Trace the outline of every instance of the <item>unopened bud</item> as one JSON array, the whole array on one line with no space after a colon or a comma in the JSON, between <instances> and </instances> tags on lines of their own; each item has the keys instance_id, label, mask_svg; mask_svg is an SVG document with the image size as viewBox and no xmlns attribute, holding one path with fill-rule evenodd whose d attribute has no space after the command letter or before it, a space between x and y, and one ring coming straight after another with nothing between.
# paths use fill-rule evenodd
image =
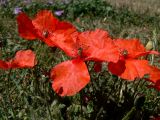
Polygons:
<instances>
[{"instance_id":1,"label":"unopened bud","mask_svg":"<svg viewBox=\"0 0 160 120\"><path fill-rule=\"evenodd\" d=\"M153 41L150 40L150 42L149 40L145 47L147 50L151 50L153 47Z\"/></svg>"}]
</instances>

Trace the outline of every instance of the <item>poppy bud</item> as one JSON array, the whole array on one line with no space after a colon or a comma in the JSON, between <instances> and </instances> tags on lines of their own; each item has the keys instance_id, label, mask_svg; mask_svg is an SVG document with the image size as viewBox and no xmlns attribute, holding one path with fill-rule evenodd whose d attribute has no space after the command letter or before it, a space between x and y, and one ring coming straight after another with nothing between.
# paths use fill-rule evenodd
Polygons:
<instances>
[{"instance_id":1,"label":"poppy bud","mask_svg":"<svg viewBox=\"0 0 160 120\"><path fill-rule=\"evenodd\" d=\"M150 40L150 42L149 40L145 47L147 50L151 50L153 47L153 41Z\"/></svg>"}]
</instances>

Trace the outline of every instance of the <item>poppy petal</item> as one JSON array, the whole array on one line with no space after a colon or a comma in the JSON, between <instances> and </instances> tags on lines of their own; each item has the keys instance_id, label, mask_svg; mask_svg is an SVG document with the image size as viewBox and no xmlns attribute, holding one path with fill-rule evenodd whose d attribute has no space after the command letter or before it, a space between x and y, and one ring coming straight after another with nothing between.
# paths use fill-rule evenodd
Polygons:
<instances>
[{"instance_id":1,"label":"poppy petal","mask_svg":"<svg viewBox=\"0 0 160 120\"><path fill-rule=\"evenodd\" d=\"M35 28L39 30L39 31L43 33L43 31L51 32L51 33L55 31L56 27L57 22L58 24L58 19L54 17L51 11L47 10L42 10L38 12L36 16L32 21L33 24Z\"/></svg>"},{"instance_id":2,"label":"poppy petal","mask_svg":"<svg viewBox=\"0 0 160 120\"><path fill-rule=\"evenodd\" d=\"M90 78L86 64L81 60L79 59L73 59L75 60L66 61L55 66L51 71L51 78L53 81L52 87L57 94L61 96L70 96L74 95L82 89L89 83L90 79Z\"/></svg>"},{"instance_id":3,"label":"poppy petal","mask_svg":"<svg viewBox=\"0 0 160 120\"><path fill-rule=\"evenodd\" d=\"M21 50L17 52L13 60L10 61L11 65L11 68L31 68L35 66L37 62L36 59L36 57L33 51L29 50Z\"/></svg>"},{"instance_id":4,"label":"poppy petal","mask_svg":"<svg viewBox=\"0 0 160 120\"><path fill-rule=\"evenodd\" d=\"M108 68L111 73L121 77L122 78L128 80L135 80L135 78L142 78L144 75L149 74L150 70L151 69L147 60L140 60L132 59L128 59L122 62L115 63L109 63ZM124 64L122 65L121 63L122 63ZM126 63L123 63L124 62Z\"/></svg>"},{"instance_id":5,"label":"poppy petal","mask_svg":"<svg viewBox=\"0 0 160 120\"><path fill-rule=\"evenodd\" d=\"M9 65L8 62L7 62L0 60L0 68L3 69L9 69Z\"/></svg>"},{"instance_id":6,"label":"poppy petal","mask_svg":"<svg viewBox=\"0 0 160 120\"><path fill-rule=\"evenodd\" d=\"M117 63L109 62L108 65L108 70L113 74L119 76L124 72L126 68L125 63L125 61L121 60L120 59Z\"/></svg>"},{"instance_id":7,"label":"poppy petal","mask_svg":"<svg viewBox=\"0 0 160 120\"><path fill-rule=\"evenodd\" d=\"M62 30L71 29L75 29L76 31L76 29L71 23L64 21L59 21L56 27L56 30Z\"/></svg>"},{"instance_id":8,"label":"poppy petal","mask_svg":"<svg viewBox=\"0 0 160 120\"><path fill-rule=\"evenodd\" d=\"M142 52L135 54L135 57L133 58L138 58L139 57L151 54L160 55L160 53L156 51L145 51L147 52Z\"/></svg>"},{"instance_id":9,"label":"poppy petal","mask_svg":"<svg viewBox=\"0 0 160 120\"><path fill-rule=\"evenodd\" d=\"M98 29L94 31L88 31L81 33L78 37L78 41L80 48L81 46L82 52L82 57L84 57L86 61L87 60L101 61L116 62L119 60L119 52L117 48L111 39L106 31L99 29Z\"/></svg>"},{"instance_id":10,"label":"poppy petal","mask_svg":"<svg viewBox=\"0 0 160 120\"><path fill-rule=\"evenodd\" d=\"M54 17L51 11L47 10L42 10L38 12L36 16L32 21L33 24L37 31L38 37L40 39L48 45L48 46L53 47L54 47L54 46L53 42L49 39L48 40L49 36L52 36L52 32L53 34L56 29L56 26L58 22L58 19Z\"/></svg>"},{"instance_id":11,"label":"poppy petal","mask_svg":"<svg viewBox=\"0 0 160 120\"><path fill-rule=\"evenodd\" d=\"M55 17L53 15L51 11L47 10L42 10L38 12L36 17L32 20L32 22L34 26L37 30L37 34L38 34L40 39L48 45L48 46L53 47L55 46L53 41L50 38L50 36L54 36L56 31L59 30L64 30L64 31L68 29L72 29L76 30L74 26L71 24L67 22L60 21ZM60 32L63 33L63 31Z\"/></svg>"},{"instance_id":12,"label":"poppy petal","mask_svg":"<svg viewBox=\"0 0 160 120\"><path fill-rule=\"evenodd\" d=\"M129 40L123 39L117 39L115 40L114 41L114 42L118 48L119 48L120 52L127 51L128 57L134 58L138 56L136 55L139 54L146 52L146 49L145 48L138 39L127 39Z\"/></svg>"},{"instance_id":13,"label":"poppy petal","mask_svg":"<svg viewBox=\"0 0 160 120\"><path fill-rule=\"evenodd\" d=\"M155 89L158 89L156 90L160 91L160 80L158 80L155 85L155 87L154 85Z\"/></svg>"},{"instance_id":14,"label":"poppy petal","mask_svg":"<svg viewBox=\"0 0 160 120\"><path fill-rule=\"evenodd\" d=\"M36 39L36 32L32 23L32 22L25 13L21 12L23 13L20 13L17 17L18 29L19 35L23 38L30 40Z\"/></svg>"},{"instance_id":15,"label":"poppy petal","mask_svg":"<svg viewBox=\"0 0 160 120\"><path fill-rule=\"evenodd\" d=\"M64 51L68 56L73 57L77 57L78 55L78 47L76 43L77 41L77 37L79 33L77 32L73 29L69 29L62 32L63 31L57 31L49 38L54 44L56 46Z\"/></svg>"},{"instance_id":16,"label":"poppy petal","mask_svg":"<svg viewBox=\"0 0 160 120\"><path fill-rule=\"evenodd\" d=\"M160 81L160 69L159 69L156 67L152 66L151 69L150 73L149 74L149 81L154 82L152 83L156 83L159 79Z\"/></svg>"}]
</instances>

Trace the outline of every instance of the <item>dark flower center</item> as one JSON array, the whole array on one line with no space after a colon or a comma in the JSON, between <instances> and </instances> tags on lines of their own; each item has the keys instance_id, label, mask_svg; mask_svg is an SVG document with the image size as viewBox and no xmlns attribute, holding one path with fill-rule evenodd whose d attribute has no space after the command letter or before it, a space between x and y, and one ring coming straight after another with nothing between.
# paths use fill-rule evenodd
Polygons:
<instances>
[{"instance_id":1,"label":"dark flower center","mask_svg":"<svg viewBox=\"0 0 160 120\"><path fill-rule=\"evenodd\" d=\"M42 34L43 36L43 37L47 38L49 34L50 33L46 30L44 30Z\"/></svg>"},{"instance_id":2,"label":"dark flower center","mask_svg":"<svg viewBox=\"0 0 160 120\"><path fill-rule=\"evenodd\" d=\"M128 51L124 49L124 50L121 51L120 54L125 57L128 55Z\"/></svg>"}]
</instances>

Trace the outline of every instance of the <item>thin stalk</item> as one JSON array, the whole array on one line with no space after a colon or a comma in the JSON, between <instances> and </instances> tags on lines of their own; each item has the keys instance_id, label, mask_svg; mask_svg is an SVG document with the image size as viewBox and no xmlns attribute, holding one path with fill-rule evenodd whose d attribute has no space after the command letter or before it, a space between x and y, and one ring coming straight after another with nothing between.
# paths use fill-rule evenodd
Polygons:
<instances>
[{"instance_id":1,"label":"thin stalk","mask_svg":"<svg viewBox=\"0 0 160 120\"><path fill-rule=\"evenodd\" d=\"M135 87L134 91L133 96L134 97L137 91L139 85L141 81L142 80L139 80Z\"/></svg>"},{"instance_id":2,"label":"thin stalk","mask_svg":"<svg viewBox=\"0 0 160 120\"><path fill-rule=\"evenodd\" d=\"M7 81L8 82L7 89L7 95L9 103L10 108L11 106L11 111L14 119L15 117L15 115L14 110L12 104L12 102L10 98L10 78L12 70L13 69L10 69L8 74Z\"/></svg>"},{"instance_id":3,"label":"thin stalk","mask_svg":"<svg viewBox=\"0 0 160 120\"><path fill-rule=\"evenodd\" d=\"M4 99L2 99L2 102L3 106L2 104L4 112L6 119L6 120L10 120L8 118L8 113L6 107L6 105Z\"/></svg>"},{"instance_id":4,"label":"thin stalk","mask_svg":"<svg viewBox=\"0 0 160 120\"><path fill-rule=\"evenodd\" d=\"M125 81L125 91L124 89L125 93L128 91L128 85L127 87L128 83L129 82Z\"/></svg>"},{"instance_id":5,"label":"thin stalk","mask_svg":"<svg viewBox=\"0 0 160 120\"><path fill-rule=\"evenodd\" d=\"M130 111L121 119L124 120L131 120L129 119L133 118L134 113L135 115L136 109L135 107L132 107Z\"/></svg>"},{"instance_id":6,"label":"thin stalk","mask_svg":"<svg viewBox=\"0 0 160 120\"><path fill-rule=\"evenodd\" d=\"M52 117L50 109L48 104L47 101L46 102L47 108L49 115L49 119L52 120L53 120ZM46 100L46 96L45 99Z\"/></svg>"},{"instance_id":7,"label":"thin stalk","mask_svg":"<svg viewBox=\"0 0 160 120\"><path fill-rule=\"evenodd\" d=\"M83 94L84 93L80 92L80 96L81 108L80 106L81 112L81 119L83 116L83 108L82 110L83 104L82 106L83 102L82 100L83 100L82 96L83 98Z\"/></svg>"},{"instance_id":8,"label":"thin stalk","mask_svg":"<svg viewBox=\"0 0 160 120\"><path fill-rule=\"evenodd\" d=\"M98 118L103 110L103 106L102 106L96 116L95 120L98 120Z\"/></svg>"},{"instance_id":9,"label":"thin stalk","mask_svg":"<svg viewBox=\"0 0 160 120\"><path fill-rule=\"evenodd\" d=\"M157 41L157 37L156 39L157 36L156 35L156 30L154 30L153 33L153 50L156 50ZM155 57L155 55L153 53L151 56L151 63L149 64L153 65Z\"/></svg>"},{"instance_id":10,"label":"thin stalk","mask_svg":"<svg viewBox=\"0 0 160 120\"><path fill-rule=\"evenodd\" d=\"M123 85L121 84L123 84L121 79L120 84L119 90L118 93L117 97L118 95L118 100L117 100L119 104L120 98L121 90Z\"/></svg>"},{"instance_id":11,"label":"thin stalk","mask_svg":"<svg viewBox=\"0 0 160 120\"><path fill-rule=\"evenodd\" d=\"M157 98L154 104L153 110L152 111L154 112L158 103L160 102L160 98Z\"/></svg>"},{"instance_id":12,"label":"thin stalk","mask_svg":"<svg viewBox=\"0 0 160 120\"><path fill-rule=\"evenodd\" d=\"M52 115L50 110L49 105L47 101L47 97L46 96L47 90L45 88L45 91L44 96L47 108L49 115L49 119L52 120L53 120Z\"/></svg>"},{"instance_id":13,"label":"thin stalk","mask_svg":"<svg viewBox=\"0 0 160 120\"><path fill-rule=\"evenodd\" d=\"M118 80L114 80L114 82L110 92L109 93L107 97L107 101L113 91L114 89L115 91L115 84L116 84Z\"/></svg>"},{"instance_id":14,"label":"thin stalk","mask_svg":"<svg viewBox=\"0 0 160 120\"><path fill-rule=\"evenodd\" d=\"M10 79L11 71L13 70L10 69L8 74L7 81L8 85L7 86L7 93L9 99L10 97L10 93L9 95L10 87Z\"/></svg>"}]
</instances>

